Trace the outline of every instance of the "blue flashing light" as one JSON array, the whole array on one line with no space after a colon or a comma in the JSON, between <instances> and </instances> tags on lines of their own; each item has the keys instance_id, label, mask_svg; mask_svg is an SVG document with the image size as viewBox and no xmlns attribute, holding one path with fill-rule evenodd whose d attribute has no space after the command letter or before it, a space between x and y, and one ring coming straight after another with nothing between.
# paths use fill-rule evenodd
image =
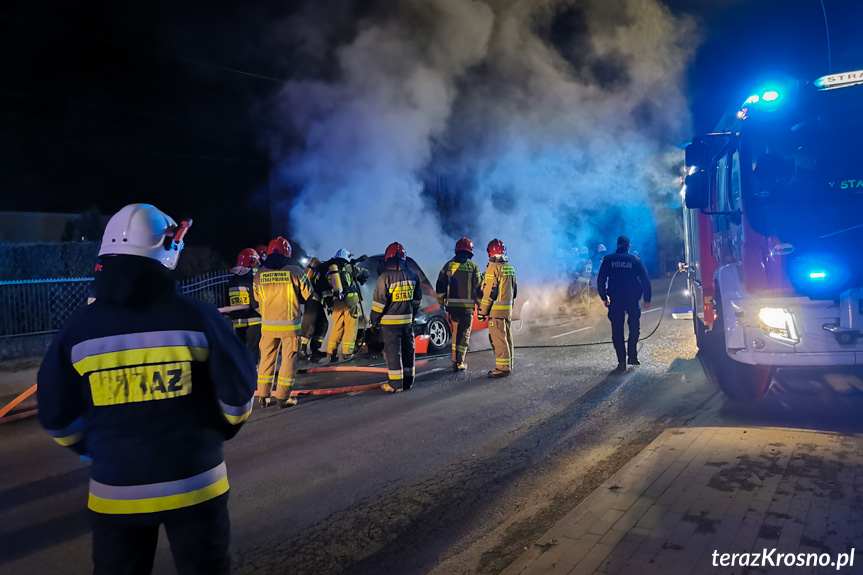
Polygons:
<instances>
[{"instance_id":1,"label":"blue flashing light","mask_svg":"<svg viewBox=\"0 0 863 575\"><path fill-rule=\"evenodd\" d=\"M760 99L758 95L751 95L745 100L744 105L758 103Z\"/></svg>"},{"instance_id":2,"label":"blue flashing light","mask_svg":"<svg viewBox=\"0 0 863 575\"><path fill-rule=\"evenodd\" d=\"M771 102L777 100L780 96L778 92L774 90L770 90L772 91L767 91L763 93L762 98L764 101Z\"/></svg>"},{"instance_id":3,"label":"blue flashing light","mask_svg":"<svg viewBox=\"0 0 863 575\"><path fill-rule=\"evenodd\" d=\"M823 271L813 271L809 273L809 278L814 280L821 279L826 279L827 275L827 273Z\"/></svg>"}]
</instances>

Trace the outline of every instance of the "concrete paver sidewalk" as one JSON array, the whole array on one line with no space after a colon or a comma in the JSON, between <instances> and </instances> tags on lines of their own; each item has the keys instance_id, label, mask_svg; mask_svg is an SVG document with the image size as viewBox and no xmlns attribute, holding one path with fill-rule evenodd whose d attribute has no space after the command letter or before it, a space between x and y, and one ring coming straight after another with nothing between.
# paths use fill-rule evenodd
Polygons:
<instances>
[{"instance_id":1,"label":"concrete paver sidewalk","mask_svg":"<svg viewBox=\"0 0 863 575\"><path fill-rule=\"evenodd\" d=\"M822 573L838 571L835 564L822 566L760 567L740 565L739 557L735 567L719 565L722 554L776 552L769 557L775 562L778 554L804 554L848 562L863 532L863 437L792 429L786 428L670 428L588 497L504 571L502 575L573 574L635 574L786 573ZM853 562L838 572L853 573L863 569L863 548Z\"/></svg>"}]
</instances>

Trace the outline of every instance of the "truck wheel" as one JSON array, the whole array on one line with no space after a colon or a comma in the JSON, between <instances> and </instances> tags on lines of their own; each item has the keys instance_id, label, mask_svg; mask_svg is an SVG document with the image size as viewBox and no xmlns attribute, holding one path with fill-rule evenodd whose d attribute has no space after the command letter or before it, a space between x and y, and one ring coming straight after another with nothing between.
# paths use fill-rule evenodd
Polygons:
<instances>
[{"instance_id":1,"label":"truck wheel","mask_svg":"<svg viewBox=\"0 0 863 575\"><path fill-rule=\"evenodd\" d=\"M711 331L702 333L701 340L704 345L699 344L699 349L704 351L703 360L708 376L712 376L720 390L731 399L740 400L754 400L761 399L767 392L772 381L773 371L773 366L744 364L731 359L726 352L724 326L724 321L721 308L721 295L717 285L716 292L716 303L717 319L714 323Z\"/></svg>"}]
</instances>

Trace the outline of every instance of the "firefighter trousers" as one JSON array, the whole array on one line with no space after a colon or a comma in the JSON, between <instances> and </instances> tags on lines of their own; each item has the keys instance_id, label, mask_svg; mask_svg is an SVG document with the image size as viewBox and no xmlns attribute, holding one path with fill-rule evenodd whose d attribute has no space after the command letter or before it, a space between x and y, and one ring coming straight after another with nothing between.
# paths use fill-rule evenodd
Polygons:
<instances>
[{"instance_id":1,"label":"firefighter trousers","mask_svg":"<svg viewBox=\"0 0 863 575\"><path fill-rule=\"evenodd\" d=\"M637 347L640 331L640 322L641 310L639 300L620 301L616 302L612 299L608 309L608 317L611 322L612 334L612 340L616 353L618 364L626 364L628 351L629 361L637 360ZM624 323L627 315L628 317L629 334L628 347L624 341Z\"/></svg>"},{"instance_id":2,"label":"firefighter trousers","mask_svg":"<svg viewBox=\"0 0 863 575\"><path fill-rule=\"evenodd\" d=\"M489 320L489 335L495 355L495 368L499 371L510 372L513 366L514 350L511 327L511 319L505 318L493 318Z\"/></svg>"},{"instance_id":3,"label":"firefighter trousers","mask_svg":"<svg viewBox=\"0 0 863 575\"><path fill-rule=\"evenodd\" d=\"M309 352L316 351L321 348L329 325L323 306L318 300L306 300L302 322L301 331L301 342L303 349L309 343Z\"/></svg>"},{"instance_id":4,"label":"firefighter trousers","mask_svg":"<svg viewBox=\"0 0 863 575\"><path fill-rule=\"evenodd\" d=\"M333 314L334 322L327 347L327 353L331 355L337 352L341 341L341 346L342 356L346 358L353 354L355 348L358 328L357 319L359 311L358 306L350 306L342 300L335 300L333 307Z\"/></svg>"},{"instance_id":5,"label":"firefighter trousers","mask_svg":"<svg viewBox=\"0 0 863 575\"><path fill-rule=\"evenodd\" d=\"M384 354L387 365L389 382L390 386L397 390L401 388L405 390L410 389L414 381L415 371L415 346L413 328L412 324L390 326L386 325L382 326L381 330L384 343Z\"/></svg>"},{"instance_id":6,"label":"firefighter trousers","mask_svg":"<svg viewBox=\"0 0 863 575\"><path fill-rule=\"evenodd\" d=\"M473 310L466 310L457 309L449 312L449 317L452 328L452 360L454 363L461 364L465 362L465 357L468 349L471 332L473 316Z\"/></svg>"},{"instance_id":7,"label":"firefighter trousers","mask_svg":"<svg viewBox=\"0 0 863 575\"><path fill-rule=\"evenodd\" d=\"M276 399L288 399L294 382L298 365L298 355L299 339L294 331L289 334L263 331L260 344L261 358L258 370L256 397L269 397L274 379L277 383L275 395ZM280 347L281 349L281 363L277 378L275 372Z\"/></svg>"},{"instance_id":8,"label":"firefighter trousers","mask_svg":"<svg viewBox=\"0 0 863 575\"><path fill-rule=\"evenodd\" d=\"M244 342L255 358L256 365L260 360L260 352L261 324L253 325L235 328L235 331L239 338Z\"/></svg>"},{"instance_id":9,"label":"firefighter trousers","mask_svg":"<svg viewBox=\"0 0 863 575\"><path fill-rule=\"evenodd\" d=\"M231 569L230 540L230 522L227 504L228 493L189 507L154 513L126 514L104 514L88 511L92 527L92 556L94 564L94 575L149 575L152 571L159 533L160 525L164 525L177 571L181 575L228 575Z\"/></svg>"}]
</instances>

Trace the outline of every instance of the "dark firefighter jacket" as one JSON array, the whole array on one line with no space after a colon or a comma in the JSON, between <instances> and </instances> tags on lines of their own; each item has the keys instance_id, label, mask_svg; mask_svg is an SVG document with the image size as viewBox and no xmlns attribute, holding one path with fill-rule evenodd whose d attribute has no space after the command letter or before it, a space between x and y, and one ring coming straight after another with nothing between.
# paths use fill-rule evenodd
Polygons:
<instances>
[{"instance_id":1,"label":"dark firefighter jacket","mask_svg":"<svg viewBox=\"0 0 863 575\"><path fill-rule=\"evenodd\" d=\"M384 326L410 325L421 304L422 298L422 288L417 275L406 267L403 261L395 257L387 260L377 281L374 293L372 311L370 315L370 321L372 325L379 323Z\"/></svg>"},{"instance_id":2,"label":"dark firefighter jacket","mask_svg":"<svg viewBox=\"0 0 863 575\"><path fill-rule=\"evenodd\" d=\"M440 271L436 285L436 292L438 303L451 310L459 309L473 311L475 305L481 297L480 287L482 282L482 273L478 265L470 259L467 252L459 251Z\"/></svg>"},{"instance_id":3,"label":"dark firefighter jacket","mask_svg":"<svg viewBox=\"0 0 863 575\"><path fill-rule=\"evenodd\" d=\"M106 257L98 284L96 302L75 312L51 343L38 374L39 422L57 442L79 453L92 455L89 509L104 514L148 513L185 507L217 497L228 490L222 443L234 436L251 411L256 375L254 358L216 309L204 302L177 294L170 272L154 260L133 256Z\"/></svg>"},{"instance_id":4,"label":"dark firefighter jacket","mask_svg":"<svg viewBox=\"0 0 863 575\"><path fill-rule=\"evenodd\" d=\"M638 301L643 295L645 302L651 302L651 284L647 273L639 257L623 249L619 249L613 254L607 255L603 258L597 279L599 297L604 300L608 295L613 303L615 299L621 301Z\"/></svg>"},{"instance_id":5,"label":"dark firefighter jacket","mask_svg":"<svg viewBox=\"0 0 863 575\"><path fill-rule=\"evenodd\" d=\"M232 275L228 282L229 306L244 306L243 309L234 310L228 313L235 329L261 324L260 313L256 310L257 304L253 296L253 284L254 274L251 270L243 275Z\"/></svg>"},{"instance_id":6,"label":"dark firefighter jacket","mask_svg":"<svg viewBox=\"0 0 863 575\"><path fill-rule=\"evenodd\" d=\"M484 277L482 287L482 297L477 314L496 319L511 319L514 301L517 296L517 282L514 268L504 256L501 260L489 262Z\"/></svg>"},{"instance_id":7,"label":"dark firefighter jacket","mask_svg":"<svg viewBox=\"0 0 863 575\"><path fill-rule=\"evenodd\" d=\"M260 307L262 322L262 332L275 337L293 336L297 337L301 328L302 314L300 307L303 301L312 297L312 286L307 276L299 267L288 263L288 258L274 252L268 257L263 267L259 269L254 280L254 296Z\"/></svg>"}]
</instances>

